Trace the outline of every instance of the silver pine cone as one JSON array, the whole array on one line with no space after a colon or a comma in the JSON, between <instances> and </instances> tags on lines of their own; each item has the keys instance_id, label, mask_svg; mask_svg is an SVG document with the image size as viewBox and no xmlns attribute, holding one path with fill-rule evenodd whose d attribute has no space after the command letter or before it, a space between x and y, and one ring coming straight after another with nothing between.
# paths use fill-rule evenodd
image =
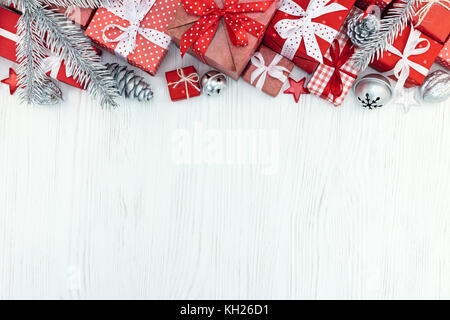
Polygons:
<instances>
[{"instance_id":1,"label":"silver pine cone","mask_svg":"<svg viewBox=\"0 0 450 320\"><path fill-rule=\"evenodd\" d=\"M368 14L365 18L361 20L362 15L356 16L348 21L347 30L347 34L353 44L359 47L362 47L366 44L370 43L376 35L378 31L380 26L380 22L379 18L372 14Z\"/></svg>"},{"instance_id":2,"label":"silver pine cone","mask_svg":"<svg viewBox=\"0 0 450 320\"><path fill-rule=\"evenodd\" d=\"M129 69L125 66L122 66L116 63L107 63L106 66L114 80L117 88L120 95L126 98L132 98L136 99L141 102L144 101L150 101L153 97L153 92L149 84L145 81L143 77L137 75L133 70Z\"/></svg>"}]
</instances>

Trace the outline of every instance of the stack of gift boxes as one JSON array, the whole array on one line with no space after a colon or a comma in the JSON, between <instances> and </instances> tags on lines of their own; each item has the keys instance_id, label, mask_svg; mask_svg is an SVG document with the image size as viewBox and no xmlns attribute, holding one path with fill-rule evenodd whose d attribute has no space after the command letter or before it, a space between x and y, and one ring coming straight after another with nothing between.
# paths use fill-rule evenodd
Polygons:
<instances>
[{"instance_id":1,"label":"stack of gift boxes","mask_svg":"<svg viewBox=\"0 0 450 320\"><path fill-rule=\"evenodd\" d=\"M85 33L96 45L113 53L154 76L172 41L179 47L181 57L188 53L233 79L237 80L241 77L256 88L272 96L277 96L295 65L310 74L307 88L311 93L338 105L342 103L359 73L351 57L355 49L346 32L346 21L358 15L374 4L382 10L392 5L391 0L206 0L110 0L105 7L97 10L73 8L67 9L55 8L86 29ZM417 86L421 84L434 61L450 69L450 44L448 38L450 27L450 12L446 0L438 1L423 1L407 26L378 60L372 63L371 67L383 73L390 72L390 77L397 81L397 86ZM193 66L166 72L169 93L173 101L190 98L200 95L199 77ZM0 7L0 55L15 61L16 24L20 13ZM77 82L65 68L64 62L49 54L49 74L62 81L77 86Z\"/></svg>"}]
</instances>

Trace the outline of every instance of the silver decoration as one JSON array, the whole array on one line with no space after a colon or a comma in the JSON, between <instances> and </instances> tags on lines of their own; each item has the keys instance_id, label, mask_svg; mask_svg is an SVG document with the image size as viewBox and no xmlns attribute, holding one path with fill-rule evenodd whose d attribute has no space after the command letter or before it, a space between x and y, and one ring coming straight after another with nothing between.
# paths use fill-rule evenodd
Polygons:
<instances>
[{"instance_id":1,"label":"silver decoration","mask_svg":"<svg viewBox=\"0 0 450 320\"><path fill-rule=\"evenodd\" d=\"M44 83L44 84L39 91L39 94L36 94L33 99L33 102L40 105L54 105L60 103L62 100L62 92L60 88L51 80L45 78Z\"/></svg>"},{"instance_id":2,"label":"silver decoration","mask_svg":"<svg viewBox=\"0 0 450 320\"><path fill-rule=\"evenodd\" d=\"M363 107L370 109L378 108L383 106L387 104L391 99L393 95L393 91L389 80L385 77L379 74L368 74L355 82L353 89L359 103Z\"/></svg>"},{"instance_id":3,"label":"silver decoration","mask_svg":"<svg viewBox=\"0 0 450 320\"><path fill-rule=\"evenodd\" d=\"M442 70L436 70L428 75L425 79L422 85L419 89L419 94L420 100L430 103L436 103L445 101L450 95L450 74Z\"/></svg>"},{"instance_id":4,"label":"silver decoration","mask_svg":"<svg viewBox=\"0 0 450 320\"><path fill-rule=\"evenodd\" d=\"M224 90L226 89L227 85L227 80L226 76L222 73L214 70L212 70L205 73L202 77L200 82L203 93L209 96L217 96L221 95Z\"/></svg>"},{"instance_id":5,"label":"silver decoration","mask_svg":"<svg viewBox=\"0 0 450 320\"><path fill-rule=\"evenodd\" d=\"M120 95L126 98L132 98L136 99L140 102L145 101L150 101L153 97L153 92L149 84L145 81L143 77L137 75L133 70L129 69L125 66L122 66L116 63L107 63L106 66L109 71L116 84L116 87Z\"/></svg>"},{"instance_id":6,"label":"silver decoration","mask_svg":"<svg viewBox=\"0 0 450 320\"><path fill-rule=\"evenodd\" d=\"M362 47L372 42L374 37L379 30L380 26L380 21L379 17L373 14L368 14L365 18L361 20L363 13L354 17L348 21L347 28L347 34L353 44L359 47Z\"/></svg>"}]
</instances>

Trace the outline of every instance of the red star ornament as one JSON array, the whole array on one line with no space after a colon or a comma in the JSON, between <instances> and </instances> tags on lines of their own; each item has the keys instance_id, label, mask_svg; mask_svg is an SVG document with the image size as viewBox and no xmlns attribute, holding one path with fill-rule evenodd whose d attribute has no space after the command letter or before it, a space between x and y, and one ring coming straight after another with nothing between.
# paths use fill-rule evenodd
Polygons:
<instances>
[{"instance_id":1,"label":"red star ornament","mask_svg":"<svg viewBox=\"0 0 450 320\"><path fill-rule=\"evenodd\" d=\"M301 94L308 94L310 93L308 89L306 87L305 89L305 84L306 78L300 79L302 80L296 81L289 77L288 80L289 80L290 88L289 88L283 92L286 94L292 94L294 97L296 103L298 103Z\"/></svg>"},{"instance_id":2,"label":"red star ornament","mask_svg":"<svg viewBox=\"0 0 450 320\"><path fill-rule=\"evenodd\" d=\"M9 70L9 78L8 78L1 80L1 84L2 83L9 85L10 89L10 94L13 95L19 86L19 81L17 73L11 68Z\"/></svg>"}]
</instances>

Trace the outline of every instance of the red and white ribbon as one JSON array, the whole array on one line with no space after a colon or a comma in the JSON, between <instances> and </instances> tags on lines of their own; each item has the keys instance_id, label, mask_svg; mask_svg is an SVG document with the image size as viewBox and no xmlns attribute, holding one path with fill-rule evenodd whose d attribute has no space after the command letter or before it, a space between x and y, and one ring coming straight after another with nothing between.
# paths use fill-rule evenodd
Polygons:
<instances>
[{"instance_id":1,"label":"red and white ribbon","mask_svg":"<svg viewBox=\"0 0 450 320\"><path fill-rule=\"evenodd\" d=\"M291 60L293 59L303 38L307 55L323 64L323 58L316 36L321 38L329 43L331 43L339 31L324 24L317 22L311 20L326 14L334 12L347 10L346 6L336 3L327 4L330 0L311 0L306 10L302 8L296 3L291 0L283 0L279 10L290 15L300 17L297 19L282 19L273 26L282 39L286 39L282 49L281 54Z\"/></svg>"},{"instance_id":2,"label":"red and white ribbon","mask_svg":"<svg viewBox=\"0 0 450 320\"><path fill-rule=\"evenodd\" d=\"M125 20L129 21L129 26L125 27L115 24L109 24L102 30L103 34L103 41L112 43L119 42L115 49L115 53L121 56L126 57L135 51L137 36L139 34L149 41L165 49L167 49L171 41L170 36L160 31L154 29L141 27L141 23L156 1L157 0L110 0L105 8L115 15ZM117 29L121 32L116 38L109 38L106 34L109 30Z\"/></svg>"},{"instance_id":3,"label":"red and white ribbon","mask_svg":"<svg viewBox=\"0 0 450 320\"><path fill-rule=\"evenodd\" d=\"M17 43L19 40L19 39L18 35L7 30L3 29L0 28L0 36L15 42Z\"/></svg>"},{"instance_id":4,"label":"red and white ribbon","mask_svg":"<svg viewBox=\"0 0 450 320\"><path fill-rule=\"evenodd\" d=\"M181 78L177 81L169 83L168 84L170 87L172 84L173 88L175 88L179 85L180 85L184 84L185 86L186 97L189 99L190 98L189 94L188 85L190 85L199 92L200 92L200 88L198 86L199 77L197 73L192 73L187 76L184 73L183 69L178 69L177 71L177 75Z\"/></svg>"},{"instance_id":5,"label":"red and white ribbon","mask_svg":"<svg viewBox=\"0 0 450 320\"><path fill-rule=\"evenodd\" d=\"M260 77L255 86L257 89L261 90L265 82L267 75L277 79L283 83L285 82L287 78L284 72L290 72L287 68L277 65L281 60L284 57L278 54L277 54L269 65L266 65L264 58L260 52L256 52L251 58L251 62L256 68L251 75L251 82L253 85L257 78Z\"/></svg>"},{"instance_id":6,"label":"red and white ribbon","mask_svg":"<svg viewBox=\"0 0 450 320\"><path fill-rule=\"evenodd\" d=\"M405 47L401 53L398 49L391 45L387 46L387 51L388 51L400 57L400 60L396 64L392 70L387 72L387 75L394 75L397 79L397 83L394 89L395 93L399 89L403 87L406 81L410 74L410 68L414 69L419 73L425 76L428 74L429 70L423 66L417 63L410 60L409 59L411 56L420 55L428 51L430 47L430 42L426 39L420 38L421 32L411 27L411 30ZM426 46L421 48L417 48L420 43L426 43Z\"/></svg>"}]
</instances>

